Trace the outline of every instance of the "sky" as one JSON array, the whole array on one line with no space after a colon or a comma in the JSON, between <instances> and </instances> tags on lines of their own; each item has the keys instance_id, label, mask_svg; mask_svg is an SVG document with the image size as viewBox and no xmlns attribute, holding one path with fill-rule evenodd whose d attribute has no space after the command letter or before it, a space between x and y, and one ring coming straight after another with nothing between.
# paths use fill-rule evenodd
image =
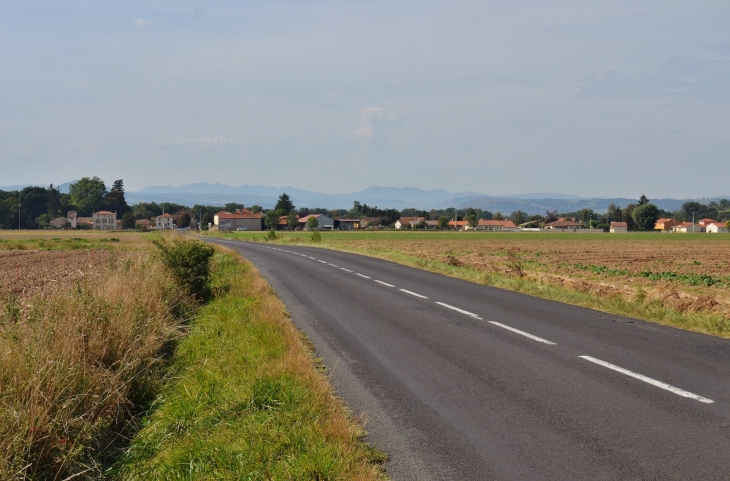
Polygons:
<instances>
[{"instance_id":1,"label":"sky","mask_svg":"<svg viewBox=\"0 0 730 481\"><path fill-rule=\"evenodd\" d=\"M219 1L42 1L0 2L0 185L64 183L85 176L99 176L109 184L121 178L130 192L152 185L181 185L195 182L287 186L328 193L350 193L372 185L481 192L492 195L558 191L581 196L683 198L730 194L730 1L455 1Z\"/></svg>"}]
</instances>

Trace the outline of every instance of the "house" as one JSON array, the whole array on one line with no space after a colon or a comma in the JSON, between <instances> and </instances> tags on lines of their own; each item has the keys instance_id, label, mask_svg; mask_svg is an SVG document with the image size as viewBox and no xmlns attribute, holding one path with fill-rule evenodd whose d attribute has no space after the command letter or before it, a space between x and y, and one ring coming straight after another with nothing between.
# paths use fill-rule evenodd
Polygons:
<instances>
[{"instance_id":1,"label":"house","mask_svg":"<svg viewBox=\"0 0 730 481\"><path fill-rule=\"evenodd\" d=\"M572 221L560 219L559 220L551 222L545 225L545 229L553 230L570 231L575 231L584 227L580 221Z\"/></svg>"},{"instance_id":2,"label":"house","mask_svg":"<svg viewBox=\"0 0 730 481\"><path fill-rule=\"evenodd\" d=\"M353 219L339 218L335 220L335 227L340 230L356 230L360 228L360 219Z\"/></svg>"},{"instance_id":3,"label":"house","mask_svg":"<svg viewBox=\"0 0 730 481\"><path fill-rule=\"evenodd\" d=\"M70 223L67 218L62 217L58 217L50 221L49 224L52 228L62 229L70 227Z\"/></svg>"},{"instance_id":4,"label":"house","mask_svg":"<svg viewBox=\"0 0 730 481\"><path fill-rule=\"evenodd\" d=\"M520 229L511 221L509 220L492 220L480 219L476 227L476 230L485 231L516 231Z\"/></svg>"},{"instance_id":5,"label":"house","mask_svg":"<svg viewBox=\"0 0 730 481\"><path fill-rule=\"evenodd\" d=\"M377 228L378 227L380 223L380 219L377 217L364 217L360 219L360 228L369 227L373 228Z\"/></svg>"},{"instance_id":6,"label":"house","mask_svg":"<svg viewBox=\"0 0 730 481\"><path fill-rule=\"evenodd\" d=\"M334 230L334 220L331 218L322 214L312 214L305 216L298 219L299 226L309 231L307 224L310 218L317 218L317 226L316 230Z\"/></svg>"},{"instance_id":7,"label":"house","mask_svg":"<svg viewBox=\"0 0 730 481\"><path fill-rule=\"evenodd\" d=\"M627 222L611 222L610 225L610 233L627 233L628 229Z\"/></svg>"},{"instance_id":8,"label":"house","mask_svg":"<svg viewBox=\"0 0 730 481\"><path fill-rule=\"evenodd\" d=\"M197 219L194 213L190 210L186 208L182 208L174 213L172 215L174 225L180 225L179 218L184 214L188 214L190 217L190 228L198 230Z\"/></svg>"},{"instance_id":9,"label":"house","mask_svg":"<svg viewBox=\"0 0 730 481\"><path fill-rule=\"evenodd\" d=\"M77 211L69 211L67 214L67 219L69 223L71 228L76 228L77 226Z\"/></svg>"},{"instance_id":10,"label":"house","mask_svg":"<svg viewBox=\"0 0 730 481\"><path fill-rule=\"evenodd\" d=\"M174 216L168 213L162 213L164 214L154 217L155 225L155 229L174 229L175 227Z\"/></svg>"},{"instance_id":11,"label":"house","mask_svg":"<svg viewBox=\"0 0 730 481\"><path fill-rule=\"evenodd\" d=\"M728 232L727 225L728 224L717 222L708 223L705 227L707 233L726 233Z\"/></svg>"},{"instance_id":12,"label":"house","mask_svg":"<svg viewBox=\"0 0 730 481\"><path fill-rule=\"evenodd\" d=\"M402 217L396 221L394 225L396 229L407 228L413 228L421 222L425 221L425 217Z\"/></svg>"},{"instance_id":13,"label":"house","mask_svg":"<svg viewBox=\"0 0 730 481\"><path fill-rule=\"evenodd\" d=\"M681 233L704 232L706 227L694 224L690 222L684 222L675 226L673 231Z\"/></svg>"},{"instance_id":14,"label":"house","mask_svg":"<svg viewBox=\"0 0 730 481\"><path fill-rule=\"evenodd\" d=\"M668 231L672 230L675 225L675 220L671 218L660 218L655 222L654 230Z\"/></svg>"},{"instance_id":15,"label":"house","mask_svg":"<svg viewBox=\"0 0 730 481\"><path fill-rule=\"evenodd\" d=\"M139 219L135 221L135 226L136 228L145 229L149 229L150 227L150 220L146 219Z\"/></svg>"},{"instance_id":16,"label":"house","mask_svg":"<svg viewBox=\"0 0 730 481\"><path fill-rule=\"evenodd\" d=\"M221 230L246 230L261 231L263 228L263 214L259 213L254 213L247 209L239 209L234 213L230 213L224 211L214 215L214 224Z\"/></svg>"},{"instance_id":17,"label":"house","mask_svg":"<svg viewBox=\"0 0 730 481\"><path fill-rule=\"evenodd\" d=\"M449 228L449 229L460 230L467 230L471 229L471 228L466 220L458 221L456 221L450 220L448 224Z\"/></svg>"},{"instance_id":18,"label":"house","mask_svg":"<svg viewBox=\"0 0 730 481\"><path fill-rule=\"evenodd\" d=\"M714 219L706 218L698 221L697 222L698 225L701 226L705 227L710 224L716 222Z\"/></svg>"},{"instance_id":19,"label":"house","mask_svg":"<svg viewBox=\"0 0 730 481\"><path fill-rule=\"evenodd\" d=\"M91 217L77 217L76 220L76 224L78 228L92 228L93 226L93 218Z\"/></svg>"},{"instance_id":20,"label":"house","mask_svg":"<svg viewBox=\"0 0 730 481\"><path fill-rule=\"evenodd\" d=\"M437 229L439 225L439 221L437 220L427 220L425 221L426 227L426 229L432 229L430 230Z\"/></svg>"},{"instance_id":21,"label":"house","mask_svg":"<svg viewBox=\"0 0 730 481\"><path fill-rule=\"evenodd\" d=\"M92 217L93 227L94 230L117 230L117 216L116 212L102 211L92 213Z\"/></svg>"}]
</instances>

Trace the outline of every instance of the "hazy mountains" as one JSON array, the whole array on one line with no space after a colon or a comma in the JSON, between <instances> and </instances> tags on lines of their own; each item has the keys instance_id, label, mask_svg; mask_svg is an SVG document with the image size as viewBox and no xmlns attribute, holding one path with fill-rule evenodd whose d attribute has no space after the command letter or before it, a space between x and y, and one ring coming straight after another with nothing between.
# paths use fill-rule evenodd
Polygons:
<instances>
[{"instance_id":1,"label":"hazy mountains","mask_svg":"<svg viewBox=\"0 0 730 481\"><path fill-rule=\"evenodd\" d=\"M127 192L126 196L129 203L146 201L171 202L186 205L202 204L211 205L222 205L228 202L238 202L248 206L258 204L265 208L272 207L282 193L287 193L297 207L351 208L354 201L382 208L414 208L426 210L453 207L463 208L470 207L505 213L521 210L530 214L543 213L547 210L557 210L562 213L588 208L598 211L605 211L610 203L624 206L637 200L625 198L587 198L573 195L556 193L534 193L494 196L477 192L453 193L443 189L427 190L410 187L384 187L372 186L360 191L347 194L326 194L287 186L281 188L257 185L232 186L220 184L196 183L178 187L168 186L157 186L147 187L137 192ZM651 199L658 207L667 210L678 210L687 199ZM691 199L707 202L712 199Z\"/></svg>"},{"instance_id":2,"label":"hazy mountains","mask_svg":"<svg viewBox=\"0 0 730 481\"><path fill-rule=\"evenodd\" d=\"M463 208L472 207L495 212L510 213L520 209L529 214L543 213L547 210L556 210L560 212L571 212L586 208L603 213L611 202L623 207L637 199L623 198L590 198L558 193L532 193L496 196L477 192L464 192L456 193L441 189L427 190L410 187L384 187L372 186L360 191L347 194L328 194L301 189L292 186L276 187L257 185L232 186L223 184L195 183L181 186L154 186L146 187L136 192L126 191L127 203L134 204L140 202L170 202L190 206L197 204L210 205L223 205L230 202L237 202L249 206L257 204L265 208L273 207L282 193L287 193L297 207L314 207L350 209L355 201L372 206L397 209L414 208L421 210L439 209L451 207ZM679 209L685 201L694 200L706 203L723 197L698 199L651 199L659 208L671 211ZM26 186L0 187L0 190L19 190ZM62 192L68 192L68 187L72 182L58 185Z\"/></svg>"}]
</instances>

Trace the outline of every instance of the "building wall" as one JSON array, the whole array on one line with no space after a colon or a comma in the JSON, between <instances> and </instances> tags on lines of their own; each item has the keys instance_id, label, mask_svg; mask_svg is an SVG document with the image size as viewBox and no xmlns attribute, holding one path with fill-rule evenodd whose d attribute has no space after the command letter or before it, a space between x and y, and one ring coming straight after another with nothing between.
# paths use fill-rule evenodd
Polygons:
<instances>
[{"instance_id":1,"label":"building wall","mask_svg":"<svg viewBox=\"0 0 730 481\"><path fill-rule=\"evenodd\" d=\"M116 230L116 214L92 214L93 229L97 230Z\"/></svg>"}]
</instances>

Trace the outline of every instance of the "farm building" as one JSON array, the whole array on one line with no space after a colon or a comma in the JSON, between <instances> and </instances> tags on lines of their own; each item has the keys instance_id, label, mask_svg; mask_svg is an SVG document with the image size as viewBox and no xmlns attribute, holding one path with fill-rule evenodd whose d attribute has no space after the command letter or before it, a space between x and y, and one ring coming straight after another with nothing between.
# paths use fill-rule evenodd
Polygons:
<instances>
[{"instance_id":1,"label":"farm building","mask_svg":"<svg viewBox=\"0 0 730 481\"><path fill-rule=\"evenodd\" d=\"M571 231L575 231L583 227L581 222L577 221L561 220L556 220L558 221L551 222L545 225L545 229L556 230Z\"/></svg>"},{"instance_id":2,"label":"farm building","mask_svg":"<svg viewBox=\"0 0 730 481\"><path fill-rule=\"evenodd\" d=\"M476 227L476 230L485 231L515 231L520 230L512 221L508 220L490 220L480 219Z\"/></svg>"},{"instance_id":3,"label":"farm building","mask_svg":"<svg viewBox=\"0 0 730 481\"><path fill-rule=\"evenodd\" d=\"M394 225L396 229L407 228L413 228L421 222L425 221L425 217L402 217L396 221Z\"/></svg>"},{"instance_id":4,"label":"farm building","mask_svg":"<svg viewBox=\"0 0 730 481\"><path fill-rule=\"evenodd\" d=\"M322 214L311 214L298 219L300 227L309 230L307 223L310 218L316 218L318 223L317 226L317 230L334 230L334 220L331 218Z\"/></svg>"}]
</instances>

